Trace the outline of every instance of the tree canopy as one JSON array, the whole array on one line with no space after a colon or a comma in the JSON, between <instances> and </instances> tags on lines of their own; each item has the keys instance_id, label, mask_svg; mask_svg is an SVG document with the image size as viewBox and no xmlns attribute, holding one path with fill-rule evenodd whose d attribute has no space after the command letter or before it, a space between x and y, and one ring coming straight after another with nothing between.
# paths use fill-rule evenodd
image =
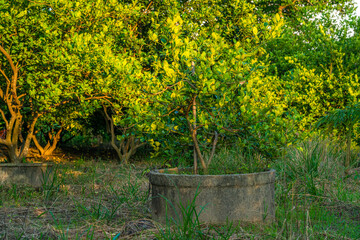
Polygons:
<instances>
[{"instance_id":1,"label":"tree canopy","mask_svg":"<svg viewBox=\"0 0 360 240\"><path fill-rule=\"evenodd\" d=\"M174 155L176 146L181 146L188 150L194 146L194 165L199 158L202 167L206 170L217 145L232 140L239 145L275 158L277 149L307 136L316 121L330 111L355 104L359 97L358 63L359 35L359 20L353 14L354 2L345 0L323 1L261 0L250 1L240 0L235 1L207 0L184 1L176 0L154 1L133 0L125 1L110 0L70 1L47 0L42 2L13 0L0 3L0 73L0 127L6 129L6 138L0 140L0 144L6 147L8 161L19 162L26 157L32 140L43 154L49 149L44 137L55 140L56 132L84 127L81 120L91 117L95 112L102 111L107 123L112 145L117 152L120 161L127 162L137 148L147 143L157 151ZM348 18L339 25L330 18L332 10Z\"/></svg>"}]
</instances>

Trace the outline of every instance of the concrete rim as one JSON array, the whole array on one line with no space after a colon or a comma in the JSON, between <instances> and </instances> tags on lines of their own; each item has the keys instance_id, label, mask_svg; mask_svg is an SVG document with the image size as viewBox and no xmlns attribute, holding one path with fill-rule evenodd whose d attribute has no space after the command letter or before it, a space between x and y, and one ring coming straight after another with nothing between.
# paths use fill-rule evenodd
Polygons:
<instances>
[{"instance_id":1,"label":"concrete rim","mask_svg":"<svg viewBox=\"0 0 360 240\"><path fill-rule=\"evenodd\" d=\"M188 176L193 177L202 176L206 177L221 176L242 176L246 175L247 176L252 175L267 174L270 172L277 172L273 169L270 169L267 171L258 172L241 174L229 174L215 175L211 175L189 174L185 174L167 173L163 173L158 171L165 171L163 170L171 171L180 170L193 169L191 168L171 168L169 169L161 169L151 170L150 173L156 175L164 175L175 176Z\"/></svg>"},{"instance_id":2,"label":"concrete rim","mask_svg":"<svg viewBox=\"0 0 360 240\"><path fill-rule=\"evenodd\" d=\"M54 166L54 164L52 163L2 163L1 162L0 167L41 167L39 166L43 167Z\"/></svg>"},{"instance_id":3,"label":"concrete rim","mask_svg":"<svg viewBox=\"0 0 360 240\"><path fill-rule=\"evenodd\" d=\"M180 187L193 188L200 185L200 188L215 187L226 187L235 186L240 187L258 185L263 185L275 182L275 171L273 168L268 171L262 172L258 172L246 174L239 174L217 175L201 175L179 174L160 173L159 170L151 171L149 177L151 184L159 186Z\"/></svg>"}]
</instances>

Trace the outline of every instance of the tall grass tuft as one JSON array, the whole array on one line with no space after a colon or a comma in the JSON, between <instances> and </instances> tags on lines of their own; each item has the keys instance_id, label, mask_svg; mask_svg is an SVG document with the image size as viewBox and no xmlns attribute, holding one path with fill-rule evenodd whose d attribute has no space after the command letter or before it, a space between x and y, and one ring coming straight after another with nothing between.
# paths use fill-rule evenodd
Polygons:
<instances>
[{"instance_id":1,"label":"tall grass tuft","mask_svg":"<svg viewBox=\"0 0 360 240\"><path fill-rule=\"evenodd\" d=\"M60 186L62 183L58 176L58 167L56 166L53 167L55 168L50 171L48 171L42 172L42 189L44 200L47 202L51 200L52 199L56 198L57 195L60 189Z\"/></svg>"},{"instance_id":2,"label":"tall grass tuft","mask_svg":"<svg viewBox=\"0 0 360 240\"><path fill-rule=\"evenodd\" d=\"M360 195L357 191L354 191L348 187L354 184L349 182L351 179L345 174L343 161L346 156L344 148L336 141L331 140L327 138L314 137L303 142L295 146L290 146L285 149L283 158L279 159L274 166L277 171L278 175L276 183L276 190L277 208L276 217L278 221L276 228L276 233L277 239L320 239L324 238L335 239L342 239L350 236L350 239L360 239L360 231L354 231L358 222L350 222L344 225L344 221L349 215L352 219L352 213L345 213L354 211L359 203ZM348 212L348 208L353 210Z\"/></svg>"},{"instance_id":3,"label":"tall grass tuft","mask_svg":"<svg viewBox=\"0 0 360 240\"><path fill-rule=\"evenodd\" d=\"M166 218L166 228L159 228L159 233L156 237L159 239L169 240L172 239L204 239L204 234L199 217L204 208L201 208L199 212L196 208L196 199L199 194L199 185L194 197L190 203L189 201L185 207L179 198L179 205L178 205L180 212L177 211L175 206L166 197L162 196L166 201L171 208L175 211L175 218L168 216Z\"/></svg>"},{"instance_id":4,"label":"tall grass tuft","mask_svg":"<svg viewBox=\"0 0 360 240\"><path fill-rule=\"evenodd\" d=\"M295 146L289 146L283 159L278 163L279 173L284 180L296 188L296 192L300 194L309 194L315 196L323 196L328 191L331 184L344 177L344 168L342 163L345 156L344 152L338 144L337 142L326 139L322 139L318 137L305 141Z\"/></svg>"}]
</instances>

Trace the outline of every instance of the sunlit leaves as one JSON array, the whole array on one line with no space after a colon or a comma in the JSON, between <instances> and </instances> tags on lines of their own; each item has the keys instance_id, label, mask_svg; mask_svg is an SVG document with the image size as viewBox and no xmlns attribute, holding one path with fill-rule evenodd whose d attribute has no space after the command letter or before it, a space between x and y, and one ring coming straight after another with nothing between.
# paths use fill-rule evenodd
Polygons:
<instances>
[{"instance_id":1,"label":"sunlit leaves","mask_svg":"<svg viewBox=\"0 0 360 240\"><path fill-rule=\"evenodd\" d=\"M258 57L264 54L265 50L260 46L264 41L277 35L282 24L282 19L275 20L262 14L260 23L258 17L253 11L254 7L250 4L240 1L228 4L218 1L213 1L211 7L205 4L191 3L185 7L175 1L173 3L176 7L169 11L166 19L161 19L152 27L149 37L153 43L149 46L149 58L152 59L153 78L145 83L146 92L157 93L153 98L155 104L153 109L159 111L159 115L165 116L161 120L164 124L166 131L187 135L187 117L193 125L195 121L189 108L195 97L197 102L197 116L196 123L199 127L199 138L208 143L209 135L216 129L223 134L230 134L223 129L232 129L238 131L244 120L254 114L254 109L258 109L256 116L263 114L261 109L267 105L276 104L278 100L277 96L269 96L270 101L265 101L264 94L270 89L263 83L267 81L263 69L267 67L265 62L258 61ZM192 9L188 14L180 14L187 9ZM158 38L160 44L154 44ZM279 108L277 115L283 112ZM257 88L264 85L261 91ZM263 102L262 106L256 102Z\"/></svg>"}]
</instances>

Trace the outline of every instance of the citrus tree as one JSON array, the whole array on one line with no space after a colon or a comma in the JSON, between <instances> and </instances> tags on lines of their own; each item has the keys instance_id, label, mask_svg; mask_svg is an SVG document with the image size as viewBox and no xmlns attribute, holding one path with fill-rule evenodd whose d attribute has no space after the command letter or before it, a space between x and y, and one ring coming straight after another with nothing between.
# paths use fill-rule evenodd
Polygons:
<instances>
[{"instance_id":1,"label":"citrus tree","mask_svg":"<svg viewBox=\"0 0 360 240\"><path fill-rule=\"evenodd\" d=\"M69 104L65 104L67 105L57 107L56 110L50 113L42 115L39 119L36 124L34 133L32 137L33 142L35 146L38 151L39 157L44 158L51 156L56 149L62 138L65 134L74 136L78 135L86 130L85 128L89 128L86 124L87 120L93 113L95 106L91 106L91 111L89 111L82 109L81 105Z\"/></svg>"},{"instance_id":2,"label":"citrus tree","mask_svg":"<svg viewBox=\"0 0 360 240\"><path fill-rule=\"evenodd\" d=\"M193 1L183 4L176 1L169 1L172 5L168 12L167 18L163 18L160 12L154 20L155 23L149 34L153 49L149 57L152 69L150 80L144 86L143 91L154 98L154 109L157 109L159 116L165 116L166 120L170 119L174 122L172 131L187 131L188 141L192 141L195 151L194 165L196 169L198 158L202 168L207 172L220 136L235 134L240 131L240 125L256 114L258 121L261 115L274 110L276 97L269 96L261 97L264 89L257 88L262 85L267 78L265 74L267 64L258 58L266 53L263 47L264 43L270 39L278 36L282 21L279 14L272 19L265 15L256 15L255 6L244 1L237 1L226 3L219 1ZM169 126L168 121L159 123L160 128Z\"/></svg>"},{"instance_id":3,"label":"citrus tree","mask_svg":"<svg viewBox=\"0 0 360 240\"><path fill-rule=\"evenodd\" d=\"M118 78L122 68L126 68L131 72L133 64L131 53L124 51L120 43L125 39L118 39L124 33L129 40L133 36L124 20L135 5L131 2L121 5L114 1L78 1L74 2L49 0L40 3L29 1L9 1L1 4L0 9L2 16L0 20L1 80L0 102L1 123L6 129L6 138L0 140L0 144L6 147L6 152L9 162L20 162L27 155L30 143L34 135L36 124L40 117L53 114L65 113L62 117L66 118L69 112L57 110L62 107L78 111L82 111L87 115L100 107L104 102L109 103L111 99L115 99L115 95L110 91L121 84L125 90L127 82L118 83L126 78ZM142 12L135 11L134 17Z\"/></svg>"}]
</instances>

